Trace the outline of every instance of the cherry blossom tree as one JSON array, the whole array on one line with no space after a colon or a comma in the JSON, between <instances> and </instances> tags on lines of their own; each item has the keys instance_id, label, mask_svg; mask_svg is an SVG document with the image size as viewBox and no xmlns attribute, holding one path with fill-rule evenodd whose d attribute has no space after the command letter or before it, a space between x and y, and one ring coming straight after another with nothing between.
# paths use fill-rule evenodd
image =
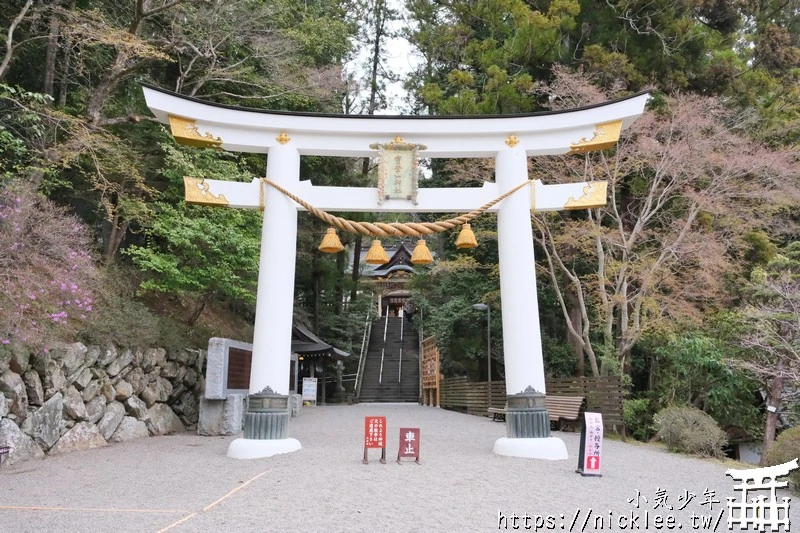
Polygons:
<instances>
[{"instance_id":1,"label":"cherry blossom tree","mask_svg":"<svg viewBox=\"0 0 800 533\"><path fill-rule=\"evenodd\" d=\"M746 233L755 228L777 235L775 212L788 205L800 205L800 184L793 154L765 148L746 137L747 117L733 114L717 99L694 95L679 95L671 98L657 97L650 109L624 133L615 149L578 156L532 159L531 175L547 182L563 182L607 180L609 191L608 203L604 208L567 214L536 214L533 219L538 240L572 341L587 356L593 374L627 371L631 350L647 331L701 321L704 314L726 304L730 294L724 285L736 268ZM558 69L553 83L542 89L553 108L569 108L606 100L610 95L603 93L583 77Z\"/></svg>"}]
</instances>

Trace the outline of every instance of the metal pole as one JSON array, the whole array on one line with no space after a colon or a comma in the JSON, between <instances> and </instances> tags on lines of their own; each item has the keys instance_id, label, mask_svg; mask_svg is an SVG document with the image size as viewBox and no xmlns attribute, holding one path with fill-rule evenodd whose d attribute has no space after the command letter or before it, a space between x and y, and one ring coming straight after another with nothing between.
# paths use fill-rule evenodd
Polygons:
<instances>
[{"instance_id":1,"label":"metal pole","mask_svg":"<svg viewBox=\"0 0 800 533\"><path fill-rule=\"evenodd\" d=\"M491 377L491 315L490 306L487 305L487 372L488 370L487 376L489 407L492 408L492 400Z\"/></svg>"},{"instance_id":2,"label":"metal pole","mask_svg":"<svg viewBox=\"0 0 800 533\"><path fill-rule=\"evenodd\" d=\"M404 321L404 317L401 317L401 322L400 345L399 356L398 379L398 383L402 382L401 381L402 369L402 359L403 343Z\"/></svg>"},{"instance_id":3,"label":"metal pole","mask_svg":"<svg viewBox=\"0 0 800 533\"><path fill-rule=\"evenodd\" d=\"M422 400L421 404L425 405L425 393L423 387L423 368L422 364L423 360L423 339L424 341L423 332L423 312L421 308L418 311L418 320L417 324L418 334L418 357L419 379L419 395Z\"/></svg>"}]
</instances>

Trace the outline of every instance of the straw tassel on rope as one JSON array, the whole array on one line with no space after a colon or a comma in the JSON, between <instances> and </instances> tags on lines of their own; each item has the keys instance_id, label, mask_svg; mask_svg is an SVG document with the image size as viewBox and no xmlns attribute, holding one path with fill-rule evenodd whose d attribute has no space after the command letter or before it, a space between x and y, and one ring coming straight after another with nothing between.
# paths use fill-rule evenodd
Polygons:
<instances>
[{"instance_id":1,"label":"straw tassel on rope","mask_svg":"<svg viewBox=\"0 0 800 533\"><path fill-rule=\"evenodd\" d=\"M424 239L419 239L416 245L411 258L411 262L414 264L418 264L422 265L431 263L433 260L432 254L428 248Z\"/></svg>"},{"instance_id":2,"label":"straw tassel on rope","mask_svg":"<svg viewBox=\"0 0 800 533\"><path fill-rule=\"evenodd\" d=\"M477 247L478 243L476 237L469 224L463 224L460 232L455 242L456 248L461 249L468 249Z\"/></svg>"},{"instance_id":3,"label":"straw tassel on rope","mask_svg":"<svg viewBox=\"0 0 800 533\"><path fill-rule=\"evenodd\" d=\"M389 262L389 258L384 248L383 248L380 240L377 239L373 240L370 248L365 257L365 262L369 264L378 265L382 265Z\"/></svg>"},{"instance_id":4,"label":"straw tassel on rope","mask_svg":"<svg viewBox=\"0 0 800 533\"><path fill-rule=\"evenodd\" d=\"M335 228L328 228L318 249L322 252L327 253L336 253L341 252L344 248L337 234Z\"/></svg>"}]
</instances>

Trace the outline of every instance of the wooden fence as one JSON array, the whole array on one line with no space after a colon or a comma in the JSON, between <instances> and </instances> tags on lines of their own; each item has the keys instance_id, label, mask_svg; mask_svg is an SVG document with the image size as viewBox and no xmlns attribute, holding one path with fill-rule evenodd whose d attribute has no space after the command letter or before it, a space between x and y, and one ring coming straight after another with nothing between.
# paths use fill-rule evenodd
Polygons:
<instances>
[{"instance_id":1,"label":"wooden fence","mask_svg":"<svg viewBox=\"0 0 800 533\"><path fill-rule=\"evenodd\" d=\"M422 357L421 361L422 375L422 395L424 405L430 405L439 406L440 400L440 387L441 373L439 372L440 366L440 355L437 347L435 337L430 337L422 341Z\"/></svg>"},{"instance_id":2,"label":"wooden fence","mask_svg":"<svg viewBox=\"0 0 800 533\"><path fill-rule=\"evenodd\" d=\"M584 396L587 400L587 410L591 412L600 412L603 416L604 426L608 429L624 434L623 400L625 391L619 376L602 376L598 378L547 378L545 384L548 396ZM491 388L491 406L497 408L505 408L506 394L505 381L479 382L471 382L465 377L443 379L440 383L440 405L444 408L458 410L477 415L486 416L489 405L489 385Z\"/></svg>"}]
</instances>

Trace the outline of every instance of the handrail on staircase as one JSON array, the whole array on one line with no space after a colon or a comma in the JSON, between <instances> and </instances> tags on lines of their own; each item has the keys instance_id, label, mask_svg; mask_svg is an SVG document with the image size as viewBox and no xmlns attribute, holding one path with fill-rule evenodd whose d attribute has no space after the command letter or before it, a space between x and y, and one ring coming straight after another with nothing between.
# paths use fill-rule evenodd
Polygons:
<instances>
[{"instance_id":1,"label":"handrail on staircase","mask_svg":"<svg viewBox=\"0 0 800 533\"><path fill-rule=\"evenodd\" d=\"M372 319L371 321L373 305L370 305L367 310L364 334L362 338L362 342L357 369L354 389L356 397L360 397L360 391L363 378L363 368L365 364L365 354L368 347L371 335Z\"/></svg>"},{"instance_id":2,"label":"handrail on staircase","mask_svg":"<svg viewBox=\"0 0 800 533\"><path fill-rule=\"evenodd\" d=\"M384 363L385 350L386 340L388 325L388 321L389 315L387 311L385 320L385 324L383 338L383 344L381 356L381 360L379 378L379 385L383 384L382 383L382 375Z\"/></svg>"},{"instance_id":3,"label":"handrail on staircase","mask_svg":"<svg viewBox=\"0 0 800 533\"><path fill-rule=\"evenodd\" d=\"M402 369L402 362L403 340L404 319L401 315L400 321L401 319L400 339L399 358L398 379L398 383L401 383Z\"/></svg>"}]
</instances>

